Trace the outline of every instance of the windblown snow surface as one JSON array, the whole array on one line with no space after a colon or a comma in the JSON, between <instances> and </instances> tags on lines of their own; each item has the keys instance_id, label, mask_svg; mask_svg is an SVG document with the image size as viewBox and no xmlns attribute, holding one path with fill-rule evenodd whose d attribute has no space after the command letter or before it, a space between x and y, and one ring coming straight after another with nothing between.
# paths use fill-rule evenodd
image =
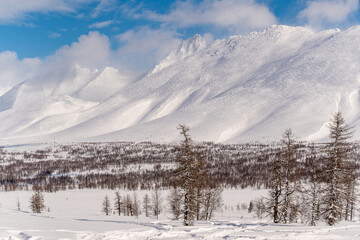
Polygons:
<instances>
[{"instance_id":1,"label":"windblown snow surface","mask_svg":"<svg viewBox=\"0 0 360 240\"><path fill-rule=\"evenodd\" d=\"M242 189L244 190L226 189L223 194L225 206L221 212L217 212L215 217L210 221L196 221L195 226L187 227L182 225L181 220L175 221L170 220L171 216L165 208L158 220L154 218L147 218L142 215L137 218L133 217L113 215L107 216L101 212L101 204L106 194L113 204L114 191L106 190L75 190L61 191L54 193L44 193L45 204L47 210L41 214L34 214L29 210L28 203L32 192L23 191L11 192L0 192L0 240L25 240L79 239L92 240L134 240L157 239L168 240L195 239L218 240L223 239L291 240L300 239L307 240L314 239L319 240L360 239L360 221L343 221L337 225L331 227L321 223L316 227L307 226L301 223L295 224L273 224L268 218L258 219L244 209L239 211L235 205L242 204L248 204L250 200L266 195L267 190ZM141 200L146 191L137 191L137 194ZM162 198L166 201L166 193L162 191ZM20 210L17 209L17 201L20 201ZM126 193L121 191L122 196Z\"/></svg>"},{"instance_id":2,"label":"windblown snow surface","mask_svg":"<svg viewBox=\"0 0 360 240\"><path fill-rule=\"evenodd\" d=\"M235 36L222 40L218 40L207 46L204 39L198 35L185 41L153 69L146 74L134 80L112 68L94 71L76 65L71 69L64 69L24 81L0 97L0 134L2 142L41 141L52 140L78 141L126 140L139 141L147 140L165 142L177 140L178 134L176 126L181 123L190 126L192 136L198 140L221 142L243 142L255 140L264 141L278 139L286 128L292 128L295 135L304 140L322 140L328 136L327 124L333 112L340 110L349 124L359 125L360 110L359 105L360 77L360 27L356 26L343 31L337 29L318 32L302 27L272 26L260 32L254 32L244 36ZM356 131L355 138L360 139L360 131Z\"/></svg>"}]
</instances>

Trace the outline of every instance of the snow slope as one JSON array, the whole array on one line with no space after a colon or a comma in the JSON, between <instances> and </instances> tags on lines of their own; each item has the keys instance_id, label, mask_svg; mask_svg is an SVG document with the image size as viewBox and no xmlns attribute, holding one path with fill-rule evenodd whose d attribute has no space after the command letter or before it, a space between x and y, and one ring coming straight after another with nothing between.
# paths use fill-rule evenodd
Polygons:
<instances>
[{"instance_id":1,"label":"snow slope","mask_svg":"<svg viewBox=\"0 0 360 240\"><path fill-rule=\"evenodd\" d=\"M266 141L278 139L286 128L292 128L298 138L309 140L321 140L327 137L327 124L333 112L342 111L348 123L356 125L360 120L359 92L360 88L360 27L356 26L343 31L337 29L320 32L314 32L306 28L274 25L260 32L254 32L244 36L235 36L222 40L218 40L207 46L204 39L198 35L185 41L165 59L145 75L134 81L120 74L116 69L108 68L96 72L76 66L69 70L61 70L23 82L0 97L0 136L3 143L39 140L99 140L172 141L178 139L177 124L182 123L190 125L192 136L198 140L222 142L242 142L254 140ZM355 139L360 139L360 130L355 133Z\"/></svg>"}]
</instances>

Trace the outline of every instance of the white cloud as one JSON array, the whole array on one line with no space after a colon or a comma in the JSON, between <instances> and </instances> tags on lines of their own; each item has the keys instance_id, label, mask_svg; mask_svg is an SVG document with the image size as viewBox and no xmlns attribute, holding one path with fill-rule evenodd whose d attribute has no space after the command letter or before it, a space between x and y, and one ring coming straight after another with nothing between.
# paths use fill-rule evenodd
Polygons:
<instances>
[{"instance_id":1,"label":"white cloud","mask_svg":"<svg viewBox=\"0 0 360 240\"><path fill-rule=\"evenodd\" d=\"M52 68L71 66L75 64L79 65L82 67L87 67L92 69L97 68L101 68L109 64L111 54L110 47L110 43L108 37L96 31L92 31L85 35L81 35L76 42L71 43L71 45L67 45L62 47L56 51L55 55L46 58L46 63Z\"/></svg>"},{"instance_id":2,"label":"white cloud","mask_svg":"<svg viewBox=\"0 0 360 240\"><path fill-rule=\"evenodd\" d=\"M59 69L69 68L75 65L92 69L100 69L106 66L112 66L110 44L108 37L99 33L99 32L94 31L89 33L86 35L81 35L76 42L71 43L70 45L66 45L57 50L55 54L42 59L38 58L29 58L19 59L16 53L8 51L0 52L0 96L12 87L17 84L28 79Z\"/></svg>"},{"instance_id":3,"label":"white cloud","mask_svg":"<svg viewBox=\"0 0 360 240\"><path fill-rule=\"evenodd\" d=\"M15 52L5 51L0 53L0 95L1 95L8 90L13 86L23 81L36 76L40 73L42 62L39 58L26 58L19 60L17 55Z\"/></svg>"},{"instance_id":4,"label":"white cloud","mask_svg":"<svg viewBox=\"0 0 360 240\"><path fill-rule=\"evenodd\" d=\"M151 20L174 25L177 27L183 28L197 25L211 24L220 27L228 28L234 31L245 31L259 29L276 23L277 21L274 15L267 6L257 3L253 0L204 0L197 3L190 0L185 1L177 1L172 10L167 14L159 14L151 11L147 11L135 16L138 17L143 17Z\"/></svg>"},{"instance_id":5,"label":"white cloud","mask_svg":"<svg viewBox=\"0 0 360 240\"><path fill-rule=\"evenodd\" d=\"M47 36L51 39L55 39L61 37L61 34L59 33L54 32L56 33L51 33Z\"/></svg>"},{"instance_id":6,"label":"white cloud","mask_svg":"<svg viewBox=\"0 0 360 240\"><path fill-rule=\"evenodd\" d=\"M85 35L81 35L78 40L57 50L54 55L48 56L43 59L37 58L29 58L19 59L16 53L8 51L0 52L0 96L16 84L31 78L59 69L66 69L77 65L95 70L95 68L100 69L106 66L111 66L119 68L121 70L132 70L143 71L147 70L168 55L170 51L177 47L181 41L176 32L157 30L153 30L147 27L142 27L135 30L130 30L116 37L121 45L117 50L111 50L108 37L96 31L92 31Z\"/></svg>"},{"instance_id":7,"label":"white cloud","mask_svg":"<svg viewBox=\"0 0 360 240\"><path fill-rule=\"evenodd\" d=\"M338 24L346 21L349 16L350 15L358 10L359 6L359 0L317 0L315 1L310 1L307 3L307 7L298 14L298 18L306 20L310 26L316 27L320 27L325 24L329 23L334 24Z\"/></svg>"},{"instance_id":8,"label":"white cloud","mask_svg":"<svg viewBox=\"0 0 360 240\"><path fill-rule=\"evenodd\" d=\"M89 28L103 28L108 26L114 23L114 21L110 20L106 21L100 22L96 22L90 25Z\"/></svg>"},{"instance_id":9,"label":"white cloud","mask_svg":"<svg viewBox=\"0 0 360 240\"><path fill-rule=\"evenodd\" d=\"M85 4L95 1L96 0L88 0L90 1L82 0L0 0L0 23L14 23L25 18L32 13L44 13L57 12L66 13L75 12L77 8Z\"/></svg>"},{"instance_id":10,"label":"white cloud","mask_svg":"<svg viewBox=\"0 0 360 240\"><path fill-rule=\"evenodd\" d=\"M99 16L102 12L106 12L114 10L116 7L116 0L101 0L97 7L96 7L91 15L94 18Z\"/></svg>"},{"instance_id":11,"label":"white cloud","mask_svg":"<svg viewBox=\"0 0 360 240\"><path fill-rule=\"evenodd\" d=\"M179 45L181 41L178 37L178 33L171 31L157 30L153 30L146 26L134 30L130 30L124 33L117 36L118 40L123 45L118 49L116 59L121 62L122 68L129 68L135 70L147 70L155 65L159 61L166 57L169 53Z\"/></svg>"}]
</instances>

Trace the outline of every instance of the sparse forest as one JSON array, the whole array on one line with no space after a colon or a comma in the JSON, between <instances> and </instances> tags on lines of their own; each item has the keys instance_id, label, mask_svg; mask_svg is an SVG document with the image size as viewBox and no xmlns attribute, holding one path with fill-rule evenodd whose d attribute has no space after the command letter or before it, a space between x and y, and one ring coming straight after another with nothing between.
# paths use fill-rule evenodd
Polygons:
<instances>
[{"instance_id":1,"label":"sparse forest","mask_svg":"<svg viewBox=\"0 0 360 240\"><path fill-rule=\"evenodd\" d=\"M331 226L342 219L351 220L355 213L357 179L359 174L359 142L349 142L352 131L346 124L340 113L336 113L329 126L330 141L326 143L314 143L298 142L290 128L286 130L279 142L264 144L256 142L244 144L219 144L208 142L197 143L192 141L186 126L180 125L179 130L184 139L178 144L159 144L148 142L135 143L130 142L81 143L63 145L55 144L31 151L16 151L9 148L1 149L0 170L1 191L35 190L34 197L42 191L51 192L70 189L84 189L135 190L139 189L152 191L141 199L135 194L122 196L116 191L113 206L107 195L103 202L102 211L107 215L113 212L119 215L137 216L143 212L147 216L157 217L162 211L162 204L168 204L172 219L178 220L182 217L185 225L193 225L195 220L209 220L217 209L221 208L221 188L269 188L269 196L250 203L249 212L254 212L259 218L266 214L276 223L304 222L314 226L321 218ZM41 212L44 207L35 207L35 200L30 200L33 212ZM166 189L170 192L168 196L162 196L159 189Z\"/></svg>"},{"instance_id":2,"label":"sparse forest","mask_svg":"<svg viewBox=\"0 0 360 240\"><path fill-rule=\"evenodd\" d=\"M321 148L317 148L313 145L309 147L310 151L306 156L304 169L300 170L300 162L296 156L299 150L292 131L288 129L284 132L282 140L280 142L282 147L273 160L270 168L272 183L266 203L262 200L257 201L257 208L263 208L262 212L267 212L272 219L274 223L306 222L313 226L322 218L330 226L341 220L352 220L354 216L354 212L356 199L357 172L358 172L357 160L354 156L355 149L349 141L352 134L352 128L346 124L340 112L334 114L328 127L330 134L330 141L322 146Z\"/></svg>"},{"instance_id":3,"label":"sparse forest","mask_svg":"<svg viewBox=\"0 0 360 240\"><path fill-rule=\"evenodd\" d=\"M43 150L27 151L12 151L4 149L1 151L0 168L1 191L29 190L35 185L40 187L42 191L52 192L69 189L99 188L104 189L153 189L154 185L169 189L175 184L173 176L176 165L176 157L174 149L174 145L158 144L147 142L140 143L124 142L111 142L107 143L77 143L66 145L54 145ZM280 143L275 142L270 144L255 143L239 144L218 144L206 142L201 144L204 155L204 168L211 177L207 181L209 185L219 185L224 188L270 188L272 184L272 178L268 172L282 147ZM295 167L300 179L310 182L308 159L315 150L320 165L323 166L325 159L321 157L326 143L317 144L296 142L296 160ZM350 142L348 147L350 151L349 158L353 159L356 171L352 174L358 177L360 153L359 142Z\"/></svg>"}]
</instances>

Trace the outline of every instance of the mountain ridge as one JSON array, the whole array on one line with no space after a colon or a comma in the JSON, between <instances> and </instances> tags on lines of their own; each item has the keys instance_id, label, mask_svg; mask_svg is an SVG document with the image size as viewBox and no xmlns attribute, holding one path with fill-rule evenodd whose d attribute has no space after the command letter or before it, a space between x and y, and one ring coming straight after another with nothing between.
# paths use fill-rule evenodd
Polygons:
<instances>
[{"instance_id":1,"label":"mountain ridge","mask_svg":"<svg viewBox=\"0 0 360 240\"><path fill-rule=\"evenodd\" d=\"M57 75L54 79L56 87L47 89L25 80L22 86L38 90L21 95L17 94L15 101L29 103L18 106L14 105L0 112L0 119L5 123L0 129L1 141L29 141L33 139L64 141L155 141L166 142L178 140L176 126L181 123L189 125L195 139L203 141L228 142L269 141L278 139L286 128L292 128L299 139L313 141L324 140L327 136L327 125L332 113L341 110L349 124L358 124L360 117L359 97L360 85L360 36L360 27L353 27L343 31L336 29L323 31L318 33L306 28L275 25L262 31L215 41L207 45L205 41L199 34L185 41L166 58L135 82L127 76L123 76L116 69L108 68L95 72L78 66L62 78ZM58 102L62 113L52 115L41 110L25 109L30 103L43 106L48 103L46 99ZM5 96L12 90L0 97L0 106L12 99ZM355 139L359 139L360 133L355 135ZM53 86L54 82L45 85ZM35 119L36 114L42 115Z\"/></svg>"}]
</instances>

